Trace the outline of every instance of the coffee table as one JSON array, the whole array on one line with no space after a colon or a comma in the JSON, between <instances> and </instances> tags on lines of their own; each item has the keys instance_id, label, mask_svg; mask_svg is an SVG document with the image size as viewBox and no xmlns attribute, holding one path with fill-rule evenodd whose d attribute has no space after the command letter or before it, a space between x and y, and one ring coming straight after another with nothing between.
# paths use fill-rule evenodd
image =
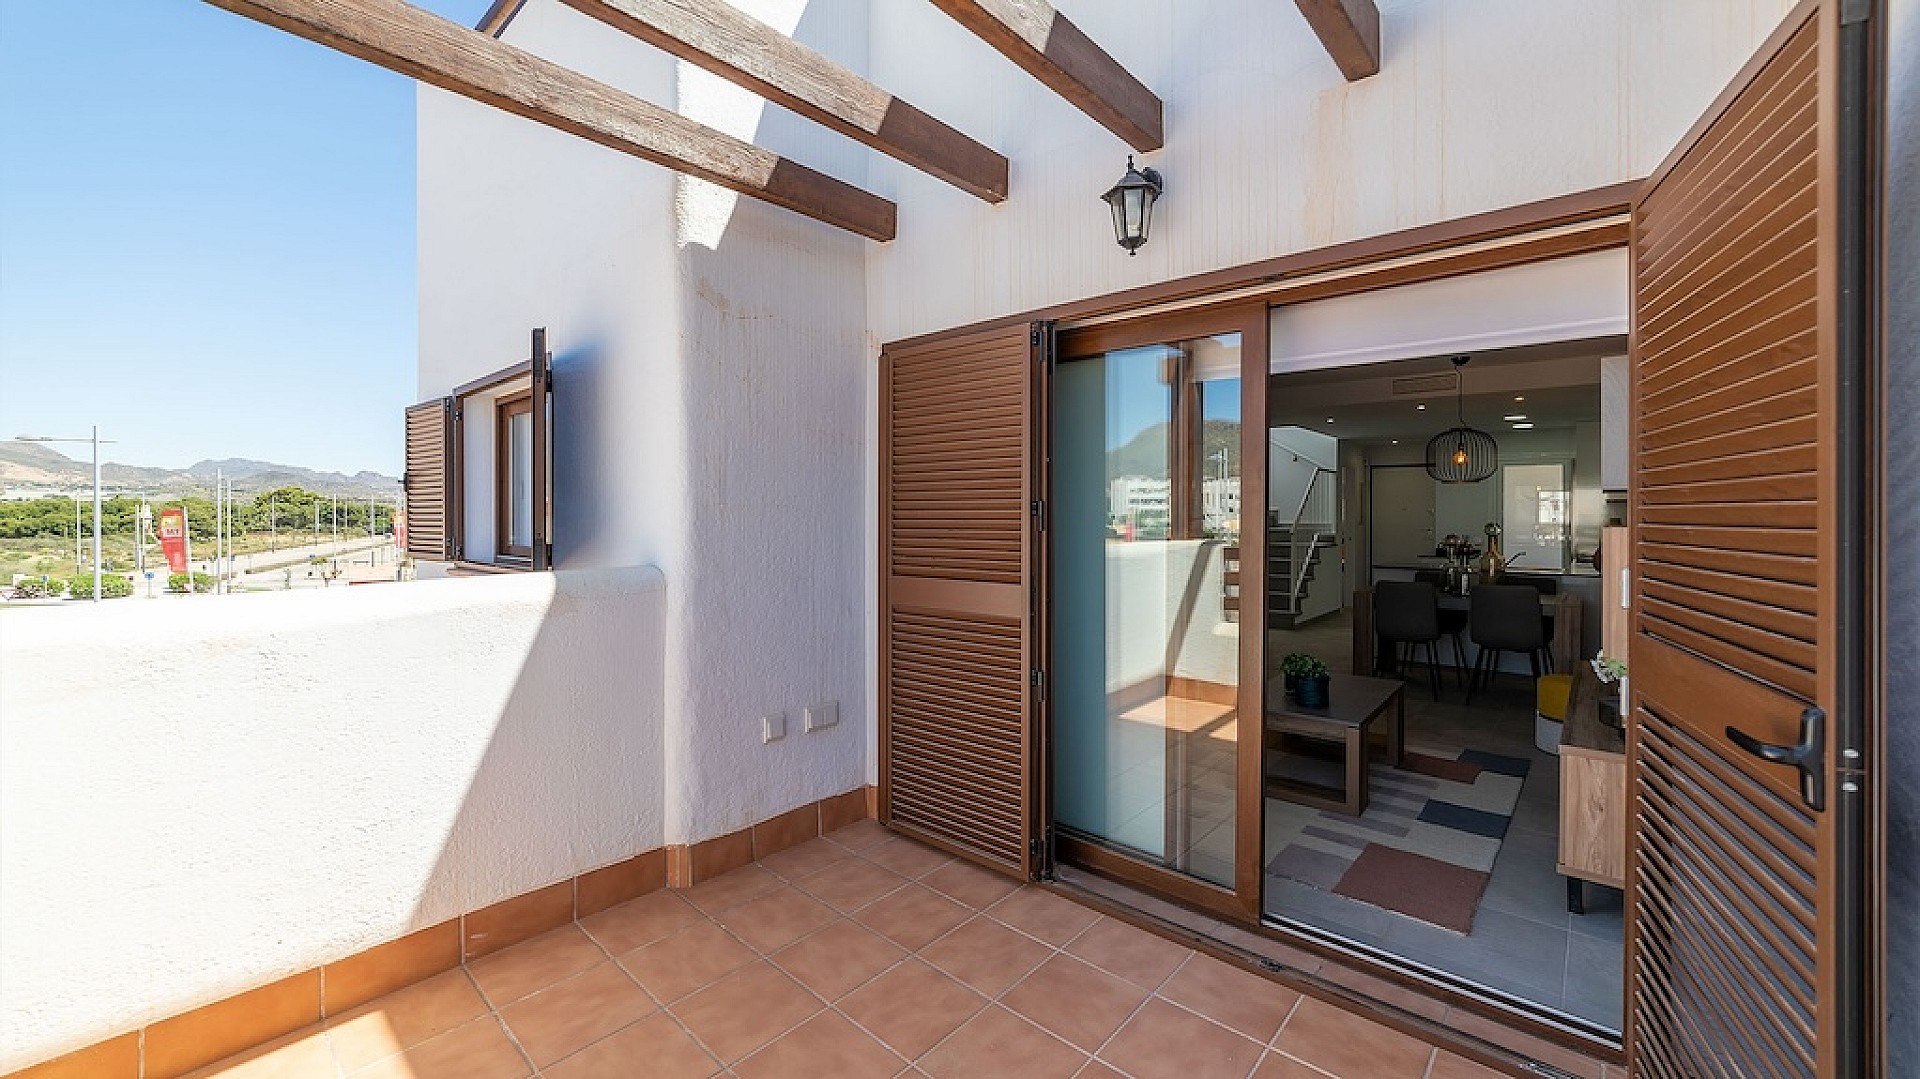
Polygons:
<instances>
[{"instance_id":1,"label":"coffee table","mask_svg":"<svg viewBox=\"0 0 1920 1079\"><path fill-rule=\"evenodd\" d=\"M1363 813L1368 805L1369 743L1374 724L1384 716L1388 759L1396 766L1403 764L1405 715L1403 684L1400 680L1338 674L1331 676L1328 708L1307 709L1285 699L1282 677L1271 678L1267 684L1264 720L1264 785L1267 795L1356 815ZM1285 766L1288 755L1279 745L1287 736L1344 745L1344 786L1337 788L1288 771Z\"/></svg>"}]
</instances>

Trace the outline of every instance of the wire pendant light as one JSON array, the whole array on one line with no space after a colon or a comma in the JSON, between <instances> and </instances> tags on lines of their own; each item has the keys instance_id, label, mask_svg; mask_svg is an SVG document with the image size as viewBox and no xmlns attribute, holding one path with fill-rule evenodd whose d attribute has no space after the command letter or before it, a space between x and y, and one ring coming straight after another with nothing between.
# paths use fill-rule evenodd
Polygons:
<instances>
[{"instance_id":1,"label":"wire pendant light","mask_svg":"<svg viewBox=\"0 0 1920 1079\"><path fill-rule=\"evenodd\" d=\"M1490 478L1498 467L1498 445L1490 434L1467 425L1464 416L1464 369L1471 357L1463 355L1451 358L1456 370L1456 388L1458 425L1433 437L1426 447L1426 470L1436 482L1450 484L1476 483Z\"/></svg>"}]
</instances>

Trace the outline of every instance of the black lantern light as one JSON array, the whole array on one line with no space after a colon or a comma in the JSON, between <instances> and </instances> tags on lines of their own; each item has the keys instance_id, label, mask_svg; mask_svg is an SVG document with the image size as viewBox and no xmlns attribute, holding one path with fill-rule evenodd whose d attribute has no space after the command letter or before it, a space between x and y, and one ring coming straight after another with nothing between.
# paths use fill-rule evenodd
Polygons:
<instances>
[{"instance_id":1,"label":"black lantern light","mask_svg":"<svg viewBox=\"0 0 1920 1079\"><path fill-rule=\"evenodd\" d=\"M1452 358L1456 371L1456 388L1459 424L1433 437L1426 447L1426 470L1436 482L1450 484L1476 483L1490 478L1497 469L1498 459L1497 443L1491 435L1467 425L1464 416L1464 369L1471 357L1462 355Z\"/></svg>"},{"instance_id":2,"label":"black lantern light","mask_svg":"<svg viewBox=\"0 0 1920 1079\"><path fill-rule=\"evenodd\" d=\"M1163 189L1163 178L1154 168L1137 170L1129 154L1125 176L1101 197L1110 206L1117 243L1132 256L1147 241L1153 208Z\"/></svg>"}]
</instances>

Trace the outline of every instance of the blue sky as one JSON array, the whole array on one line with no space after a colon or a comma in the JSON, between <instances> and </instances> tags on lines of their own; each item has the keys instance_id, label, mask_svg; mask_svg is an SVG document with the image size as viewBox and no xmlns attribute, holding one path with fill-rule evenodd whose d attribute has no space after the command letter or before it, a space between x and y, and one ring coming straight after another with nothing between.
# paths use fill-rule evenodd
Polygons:
<instances>
[{"instance_id":1,"label":"blue sky","mask_svg":"<svg viewBox=\"0 0 1920 1079\"><path fill-rule=\"evenodd\" d=\"M0 0L0 436L85 433L91 423L118 442L104 456L129 463L181 467L207 457L251 457L340 471L399 471L402 410L415 390L414 90L404 78L194 0ZM485 0L425 0L421 5L470 26L484 11Z\"/></svg>"}]
</instances>

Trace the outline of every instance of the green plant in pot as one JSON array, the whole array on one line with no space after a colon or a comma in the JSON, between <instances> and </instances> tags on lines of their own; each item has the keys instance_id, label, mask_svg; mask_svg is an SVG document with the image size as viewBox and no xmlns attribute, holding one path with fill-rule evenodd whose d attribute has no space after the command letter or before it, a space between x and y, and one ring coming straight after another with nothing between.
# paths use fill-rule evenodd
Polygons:
<instances>
[{"instance_id":1,"label":"green plant in pot","mask_svg":"<svg viewBox=\"0 0 1920 1079\"><path fill-rule=\"evenodd\" d=\"M1297 700L1300 682L1303 676L1311 675L1316 669L1323 674L1327 671L1324 663L1311 654L1300 652L1294 652L1283 657L1281 663L1285 694L1289 700Z\"/></svg>"},{"instance_id":2,"label":"green plant in pot","mask_svg":"<svg viewBox=\"0 0 1920 1079\"><path fill-rule=\"evenodd\" d=\"M1296 677L1295 697L1298 704L1305 708L1326 708L1329 702L1330 686L1330 670L1324 662L1316 657L1308 656L1299 665Z\"/></svg>"}]
</instances>

